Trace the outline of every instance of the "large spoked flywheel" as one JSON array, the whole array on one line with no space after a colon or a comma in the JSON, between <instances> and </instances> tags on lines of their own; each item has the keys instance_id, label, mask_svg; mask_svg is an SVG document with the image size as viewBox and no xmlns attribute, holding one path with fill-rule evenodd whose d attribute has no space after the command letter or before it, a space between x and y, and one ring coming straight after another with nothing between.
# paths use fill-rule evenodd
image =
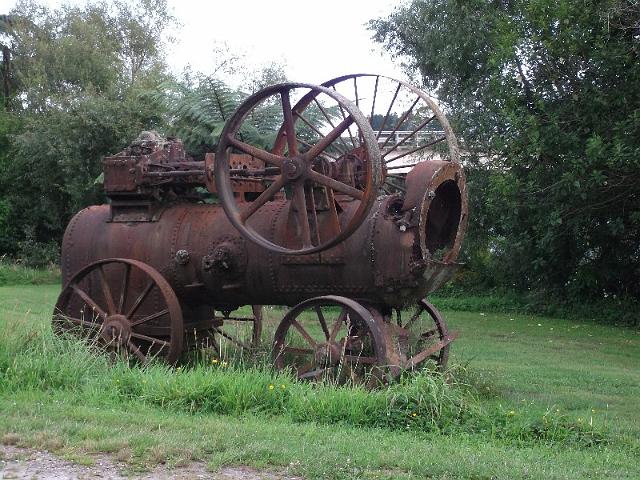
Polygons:
<instances>
[{"instance_id":1,"label":"large spoked flywheel","mask_svg":"<svg viewBox=\"0 0 640 480\"><path fill-rule=\"evenodd\" d=\"M368 120L357 106L332 89L307 84L289 83L265 88L247 99L227 122L220 138L216 154L214 172L216 189L228 218L244 237L270 250L287 254L307 254L322 251L339 243L352 234L363 222L372 206L382 182L380 151ZM268 238L253 228L252 218L260 216L262 207L273 201L287 201L290 216L289 231L279 239ZM240 202L234 194L232 181L240 175L249 181L260 182L265 189L251 202ZM235 171L230 161L233 154L249 155L263 162L264 166ZM312 95L319 108L311 120L291 106L307 95ZM280 129L280 134L271 139L258 129L264 126L264 117L270 118L275 130ZM357 208L343 208L343 202L357 202Z\"/></svg>"},{"instance_id":2,"label":"large spoked flywheel","mask_svg":"<svg viewBox=\"0 0 640 480\"><path fill-rule=\"evenodd\" d=\"M334 78L322 84L351 101L365 114L372 128L381 156L384 180L381 186L381 194L405 193L405 178L408 171L418 163L427 160L444 160L456 163L460 161L458 142L445 115L438 105L436 100L423 91L404 81L377 74L356 73ZM310 92L293 107L299 120L309 124L320 119L330 121L328 114L318 103L315 92ZM347 137L347 145L352 152L357 153L359 147L354 135ZM282 128L276 143L281 146L285 140Z\"/></svg>"}]
</instances>

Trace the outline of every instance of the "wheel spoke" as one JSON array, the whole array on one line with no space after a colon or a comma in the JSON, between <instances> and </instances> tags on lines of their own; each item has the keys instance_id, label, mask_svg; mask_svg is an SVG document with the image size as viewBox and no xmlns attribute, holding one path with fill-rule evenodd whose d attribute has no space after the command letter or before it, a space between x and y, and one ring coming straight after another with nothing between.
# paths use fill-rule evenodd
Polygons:
<instances>
[{"instance_id":1,"label":"wheel spoke","mask_svg":"<svg viewBox=\"0 0 640 480\"><path fill-rule=\"evenodd\" d=\"M345 130L347 130L354 121L353 117L350 115L345 119L308 151L303 154L303 158L308 161L311 161L324 151L327 147L337 140Z\"/></svg>"},{"instance_id":2,"label":"wheel spoke","mask_svg":"<svg viewBox=\"0 0 640 480\"><path fill-rule=\"evenodd\" d=\"M399 190L403 192L406 192L406 188L394 182L390 181L385 181L385 184L389 186L394 189Z\"/></svg>"},{"instance_id":3,"label":"wheel spoke","mask_svg":"<svg viewBox=\"0 0 640 480\"><path fill-rule=\"evenodd\" d=\"M315 310L318 317L319 322L327 340L329 340L330 336L330 333L325 319L320 306L318 304L316 307L315 305Z\"/></svg>"},{"instance_id":4,"label":"wheel spoke","mask_svg":"<svg viewBox=\"0 0 640 480\"><path fill-rule=\"evenodd\" d=\"M112 293L105 274L103 269L103 265L99 265L98 270L99 278L101 285L102 292L106 302L107 306L107 310L110 315L116 314L116 309Z\"/></svg>"},{"instance_id":5,"label":"wheel spoke","mask_svg":"<svg viewBox=\"0 0 640 480\"><path fill-rule=\"evenodd\" d=\"M431 346L427 349L411 357L407 362L408 368L414 368L432 355L441 350L451 341L446 339Z\"/></svg>"},{"instance_id":6,"label":"wheel spoke","mask_svg":"<svg viewBox=\"0 0 640 480\"><path fill-rule=\"evenodd\" d=\"M359 108L358 88L357 83L357 78L355 75L353 78L354 91L355 97L355 103L358 108Z\"/></svg>"},{"instance_id":7,"label":"wheel spoke","mask_svg":"<svg viewBox=\"0 0 640 480\"><path fill-rule=\"evenodd\" d=\"M314 355L314 351L315 350L296 347L287 346L283 348L284 353L285 352L291 353L295 355Z\"/></svg>"},{"instance_id":8,"label":"wheel spoke","mask_svg":"<svg viewBox=\"0 0 640 480\"><path fill-rule=\"evenodd\" d=\"M338 158L335 157L325 152L324 152L318 156L323 157L325 157L331 160L338 161ZM313 144L309 143L303 139L299 138L296 140L303 145L309 148L313 147Z\"/></svg>"},{"instance_id":9,"label":"wheel spoke","mask_svg":"<svg viewBox=\"0 0 640 480\"><path fill-rule=\"evenodd\" d=\"M148 336L135 332L131 332L131 337L132 337L150 342L153 344L157 344L162 346L163 347L170 347L171 343L166 341L155 338Z\"/></svg>"},{"instance_id":10,"label":"wheel spoke","mask_svg":"<svg viewBox=\"0 0 640 480\"><path fill-rule=\"evenodd\" d=\"M301 183L296 183L294 187L294 196L292 206L296 208L297 214L296 216L301 230L303 246L305 248L312 246L310 228L306 202L306 198L304 190L304 185Z\"/></svg>"},{"instance_id":11,"label":"wheel spoke","mask_svg":"<svg viewBox=\"0 0 640 480\"><path fill-rule=\"evenodd\" d=\"M438 328L434 328L425 332L420 333L420 338L423 339L427 339L439 334L439 332Z\"/></svg>"},{"instance_id":12,"label":"wheel spoke","mask_svg":"<svg viewBox=\"0 0 640 480\"><path fill-rule=\"evenodd\" d=\"M150 292L155 284L153 280L149 282L144 290L138 297L128 312L125 316L129 319L131 319L139 307Z\"/></svg>"},{"instance_id":13,"label":"wheel spoke","mask_svg":"<svg viewBox=\"0 0 640 480\"><path fill-rule=\"evenodd\" d=\"M402 181L405 181L406 179L406 173L396 173L392 174L388 173L385 175L388 177L396 178Z\"/></svg>"},{"instance_id":14,"label":"wheel spoke","mask_svg":"<svg viewBox=\"0 0 640 480\"><path fill-rule=\"evenodd\" d=\"M335 129L335 125L333 122L325 109L315 97L314 96L314 101L317 106L320 110L332 129ZM346 151L347 151L351 150L342 137L339 137L340 142L343 144L346 149ZM323 136L323 135L319 130L315 130L321 135L319 136ZM343 154L346 153L338 149L342 155Z\"/></svg>"},{"instance_id":15,"label":"wheel spoke","mask_svg":"<svg viewBox=\"0 0 640 480\"><path fill-rule=\"evenodd\" d=\"M291 323L305 339L311 346L315 348L317 347L317 343L310 335L302 326L301 324L297 322L294 318L291 322Z\"/></svg>"},{"instance_id":16,"label":"wheel spoke","mask_svg":"<svg viewBox=\"0 0 640 480\"><path fill-rule=\"evenodd\" d=\"M374 117L374 115L378 86L380 77L376 75L376 79L374 89L372 104L371 112L370 117L370 121L372 121Z\"/></svg>"},{"instance_id":17,"label":"wheel spoke","mask_svg":"<svg viewBox=\"0 0 640 480\"><path fill-rule=\"evenodd\" d=\"M386 139L382 146L381 145L380 150L384 149L389 141L395 134L398 130L403 122L404 122L411 112L420 99L422 97L417 96L415 100L408 110L402 115L393 129L390 135Z\"/></svg>"},{"instance_id":18,"label":"wheel spoke","mask_svg":"<svg viewBox=\"0 0 640 480\"><path fill-rule=\"evenodd\" d=\"M372 364L376 364L378 360L374 357L345 354L343 357L346 360L348 360L354 363Z\"/></svg>"},{"instance_id":19,"label":"wheel spoke","mask_svg":"<svg viewBox=\"0 0 640 480\"><path fill-rule=\"evenodd\" d=\"M389 167L387 167L387 170L395 170L403 168L412 168L416 166L416 165L421 162L415 162L417 163L406 164Z\"/></svg>"},{"instance_id":20,"label":"wheel spoke","mask_svg":"<svg viewBox=\"0 0 640 480\"><path fill-rule=\"evenodd\" d=\"M223 337L245 350L250 350L250 347L249 347L245 344L239 340L238 340L232 336L221 329L219 328L214 328L214 331L221 335Z\"/></svg>"},{"instance_id":21,"label":"wheel spoke","mask_svg":"<svg viewBox=\"0 0 640 480\"><path fill-rule=\"evenodd\" d=\"M311 209L311 217L313 229L312 233L315 241L315 245L320 245L321 241L320 234L320 227L318 219L317 210L313 188L313 186L309 188L310 192L309 197L309 201Z\"/></svg>"},{"instance_id":22,"label":"wheel spoke","mask_svg":"<svg viewBox=\"0 0 640 480\"><path fill-rule=\"evenodd\" d=\"M85 292L77 286L78 285L74 283L70 285L70 286L75 293L87 304L102 317L106 319L107 315L101 307Z\"/></svg>"},{"instance_id":23,"label":"wheel spoke","mask_svg":"<svg viewBox=\"0 0 640 480\"><path fill-rule=\"evenodd\" d=\"M309 178L315 182L339 192L360 200L364 199L364 192L356 188L324 175L312 170L313 171L309 171Z\"/></svg>"},{"instance_id":24,"label":"wheel spoke","mask_svg":"<svg viewBox=\"0 0 640 480\"><path fill-rule=\"evenodd\" d=\"M89 327L99 329L103 326L100 324L84 320L85 319L79 319L62 314L59 314L60 320L62 322L67 322L75 324L84 327Z\"/></svg>"},{"instance_id":25,"label":"wheel spoke","mask_svg":"<svg viewBox=\"0 0 640 480\"><path fill-rule=\"evenodd\" d=\"M126 263L122 282L122 290L120 294L120 297L117 311L118 315L122 313L125 305L126 296L128 287L130 273L131 269L131 265L128 263Z\"/></svg>"},{"instance_id":26,"label":"wheel spoke","mask_svg":"<svg viewBox=\"0 0 640 480\"><path fill-rule=\"evenodd\" d=\"M356 143L349 126L349 128L347 128L348 132L353 148L356 148ZM344 110L342 106L342 104L338 103L338 106L342 116L342 118L346 120L347 117ZM333 90L337 92L335 85L332 85Z\"/></svg>"},{"instance_id":27,"label":"wheel spoke","mask_svg":"<svg viewBox=\"0 0 640 480\"><path fill-rule=\"evenodd\" d=\"M257 147L250 145L235 138L230 134L227 137L228 142L240 150L248 154L266 162L277 166L282 167L283 162L283 158L279 156L275 155Z\"/></svg>"},{"instance_id":28,"label":"wheel spoke","mask_svg":"<svg viewBox=\"0 0 640 480\"><path fill-rule=\"evenodd\" d=\"M127 343L128 350L134 354L143 364L147 364L147 358L142 352L134 343L129 340Z\"/></svg>"},{"instance_id":29,"label":"wheel spoke","mask_svg":"<svg viewBox=\"0 0 640 480\"><path fill-rule=\"evenodd\" d=\"M240 219L242 223L246 222L248 218L252 216L256 211L275 196L280 189L284 186L286 182L284 176L279 176L279 177L252 202L240 213Z\"/></svg>"},{"instance_id":30,"label":"wheel spoke","mask_svg":"<svg viewBox=\"0 0 640 480\"><path fill-rule=\"evenodd\" d=\"M316 133L317 133L320 138L324 137L324 134L314 125L305 117L301 113L297 111L293 113L299 118L310 128ZM336 128L333 125L332 126L332 128Z\"/></svg>"},{"instance_id":31,"label":"wheel spoke","mask_svg":"<svg viewBox=\"0 0 640 480\"><path fill-rule=\"evenodd\" d=\"M339 235L342 230L336 206L336 202L333 190L330 189L326 191L329 209L330 213L330 217L332 221L333 232Z\"/></svg>"},{"instance_id":32,"label":"wheel spoke","mask_svg":"<svg viewBox=\"0 0 640 480\"><path fill-rule=\"evenodd\" d=\"M404 137L396 144L388 150L381 155L383 159L389 154L394 151L405 143L412 138L415 134L421 130L429 123L437 117L434 115L425 120L408 135Z\"/></svg>"},{"instance_id":33,"label":"wheel spoke","mask_svg":"<svg viewBox=\"0 0 640 480\"><path fill-rule=\"evenodd\" d=\"M169 314L169 309L165 309L161 311L160 311L131 323L131 327L134 327L147 322L155 319L167 314Z\"/></svg>"},{"instance_id":34,"label":"wheel spoke","mask_svg":"<svg viewBox=\"0 0 640 480\"><path fill-rule=\"evenodd\" d=\"M317 368L319 369L311 370L302 374L298 373L298 378L301 379L311 379L313 378L318 379L322 377L327 370L327 368Z\"/></svg>"},{"instance_id":35,"label":"wheel spoke","mask_svg":"<svg viewBox=\"0 0 640 480\"><path fill-rule=\"evenodd\" d=\"M446 140L446 135L433 141L423 145L417 147L411 150L398 155L390 159L384 161L385 164L387 164L404 157L412 154ZM405 167L408 165L402 165L404 166L388 167L387 166L387 170L390 170ZM411 165L414 166L418 163Z\"/></svg>"},{"instance_id":36,"label":"wheel spoke","mask_svg":"<svg viewBox=\"0 0 640 480\"><path fill-rule=\"evenodd\" d=\"M332 328L329 339L330 342L335 342L336 340L337 335L339 331L342 326L347 314L347 310L343 307L337 319Z\"/></svg>"},{"instance_id":37,"label":"wheel spoke","mask_svg":"<svg viewBox=\"0 0 640 480\"><path fill-rule=\"evenodd\" d=\"M301 375L312 370L315 366L315 363L316 362L312 361L305 364L301 367L300 368L296 368L296 371L298 378L302 378L299 376Z\"/></svg>"},{"instance_id":38,"label":"wheel spoke","mask_svg":"<svg viewBox=\"0 0 640 480\"><path fill-rule=\"evenodd\" d=\"M383 131L392 109L401 87L401 83L398 83L396 90L387 110L386 114L379 130L376 136L376 140L379 140L380 135L382 131Z\"/></svg>"},{"instance_id":39,"label":"wheel spoke","mask_svg":"<svg viewBox=\"0 0 640 480\"><path fill-rule=\"evenodd\" d=\"M421 308L418 308L411 318L407 322L404 326L403 328L407 330L411 329L410 328L420 316L423 311Z\"/></svg>"},{"instance_id":40,"label":"wheel spoke","mask_svg":"<svg viewBox=\"0 0 640 480\"><path fill-rule=\"evenodd\" d=\"M285 131L287 137L288 151L288 156L291 157L296 156L298 152L295 129L292 113L289 94L289 90L281 91L281 97Z\"/></svg>"}]
</instances>

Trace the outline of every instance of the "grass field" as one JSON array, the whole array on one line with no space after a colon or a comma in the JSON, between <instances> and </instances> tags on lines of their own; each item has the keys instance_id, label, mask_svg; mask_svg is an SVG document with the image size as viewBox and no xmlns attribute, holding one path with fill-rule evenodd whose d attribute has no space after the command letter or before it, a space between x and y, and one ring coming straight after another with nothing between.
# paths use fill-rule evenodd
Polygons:
<instances>
[{"instance_id":1,"label":"grass field","mask_svg":"<svg viewBox=\"0 0 640 480\"><path fill-rule=\"evenodd\" d=\"M92 453L105 452L126 463L132 471L163 463L177 465L194 460L203 461L213 470L225 465L247 465L312 478L487 478L640 478L640 419L637 414L640 403L640 332L590 323L508 314L444 311L451 329L461 332L452 349L453 381L446 385L440 377L421 376L388 390L369 393L358 388L318 387L297 384L285 375L274 376L269 369L243 365L193 365L170 371L157 365L143 370L122 365L110 366L104 359L91 357L80 345L62 343L51 336L47 321L60 288L50 285L0 288L0 442L47 449L78 462L91 462ZM273 323L282 313L275 309L268 315Z\"/></svg>"}]
</instances>

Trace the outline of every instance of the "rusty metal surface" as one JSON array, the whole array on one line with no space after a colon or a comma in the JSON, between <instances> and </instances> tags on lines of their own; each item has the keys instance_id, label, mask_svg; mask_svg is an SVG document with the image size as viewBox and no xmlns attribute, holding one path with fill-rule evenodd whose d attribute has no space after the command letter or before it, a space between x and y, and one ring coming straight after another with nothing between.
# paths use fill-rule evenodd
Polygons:
<instances>
[{"instance_id":1,"label":"rusty metal surface","mask_svg":"<svg viewBox=\"0 0 640 480\"><path fill-rule=\"evenodd\" d=\"M380 146L362 112L355 103L328 88L299 84L276 85L258 93L241 106L224 129L218 152L198 162L189 157L178 139L164 139L152 132L143 133L129 148L104 160L105 191L111 203L84 209L72 219L64 235L61 264L65 287L55 313L75 319L93 305L98 314L92 317L97 337L107 340L101 332L111 329L113 342L138 358L155 355L153 342L135 337L133 333L155 339L168 350L158 354L171 362L176 361L184 345L199 345L212 334L252 351L260 338L261 321L259 310L246 320L230 313L242 305L295 305L280 324L274 345L282 347L293 330L299 333L295 318L323 307L341 308L353 317L371 343L373 365L387 368L378 379L422 366L428 359L445 366L449 344L455 335L448 333L443 317L423 299L451 278L460 267L457 259L466 228L468 209L465 176L458 159L457 143L446 121L446 139L453 148L453 161L427 160L412 164L405 175L391 174L381 161ZM283 124L270 151L245 144L237 133L256 105L275 96L282 106ZM299 137L296 128L308 121L305 109L325 98L335 103L338 119L310 132L320 138ZM316 366L300 375L315 375L317 364L360 344L348 327L341 343L327 337L312 354ZM108 298L124 294L142 299L133 318ZM248 338L239 341L224 328L244 321L249 328ZM414 306L418 311L406 321L392 320L392 311ZM289 94L300 87L310 92L291 108ZM365 76L355 74L326 83L330 87ZM396 186L392 193L383 186L384 175L392 175ZM396 84L424 100L424 93L396 80ZM211 203L202 192L202 186L218 196L219 203ZM123 271L127 265L138 272L125 282ZM384 142L382 147L391 152L401 147ZM413 324L425 326L416 339ZM355 138L350 125L359 127ZM324 327L317 314L317 327Z\"/></svg>"}]
</instances>

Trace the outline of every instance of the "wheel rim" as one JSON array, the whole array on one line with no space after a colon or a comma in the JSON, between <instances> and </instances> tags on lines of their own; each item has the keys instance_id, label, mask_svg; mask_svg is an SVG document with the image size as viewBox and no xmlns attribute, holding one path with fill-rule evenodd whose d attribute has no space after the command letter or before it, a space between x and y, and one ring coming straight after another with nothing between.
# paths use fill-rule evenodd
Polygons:
<instances>
[{"instance_id":1,"label":"wheel rim","mask_svg":"<svg viewBox=\"0 0 640 480\"><path fill-rule=\"evenodd\" d=\"M177 361L182 351L183 335L183 320L179 302L171 287L161 274L147 264L135 260L115 258L97 261L86 266L74 275L63 289L56 304L53 317L54 329L58 333L69 332L87 339L89 343L113 354L122 354L126 359L133 358L145 364L153 358L159 358L172 364Z\"/></svg>"},{"instance_id":2,"label":"wheel rim","mask_svg":"<svg viewBox=\"0 0 640 480\"><path fill-rule=\"evenodd\" d=\"M382 181L381 162L374 135L366 119L357 107L335 91L322 87L304 84L282 84L264 89L248 98L238 109L227 123L220 137L215 163L215 184L224 209L231 222L245 237L269 250L290 254L307 254L325 250L347 238L363 222L372 206ZM253 229L251 221L268 202L284 198L289 195L290 231L281 239L268 239ZM253 116L258 115L261 108L271 108L273 112L282 116L282 129L272 148L258 147L244 141ZM320 128L296 122L299 112L291 108L292 98L301 97L310 92L325 111L334 111L338 122L325 122L326 135ZM345 131L351 138L355 135L358 140L360 164L363 170L347 181L330 175L331 164L344 155ZM268 185L256 199L241 208L234 196L232 185L235 175ZM244 169L241 173L230 169L230 156L234 152L251 155L263 161L266 166L262 169ZM339 200L360 202L357 209L341 212ZM327 219L323 223L317 219L322 211Z\"/></svg>"},{"instance_id":3,"label":"wheel rim","mask_svg":"<svg viewBox=\"0 0 640 480\"><path fill-rule=\"evenodd\" d=\"M353 74L334 78L321 85L333 89L351 101L367 114L370 124L376 127L376 141L381 151L384 174L384 180L380 190L387 194L402 194L406 191L405 178L407 171L421 161L434 157L434 155L423 155L427 149L434 149L440 159L456 162L460 162L458 142L446 117L434 99L419 89L403 81L377 74ZM314 95L310 94L301 99L292 110L302 112L315 103ZM284 128L281 128L276 145L282 145L284 141ZM445 148L437 150L443 144ZM387 134L381 135L384 130Z\"/></svg>"},{"instance_id":4,"label":"wheel rim","mask_svg":"<svg viewBox=\"0 0 640 480\"><path fill-rule=\"evenodd\" d=\"M401 353L406 359L407 368L417 368L423 365L425 361L432 360L439 370L445 370L448 361L450 342L447 324L439 311L430 303L423 299L418 304L411 317L401 326L406 333L400 336L399 343ZM430 354L432 350L442 344L444 345Z\"/></svg>"},{"instance_id":5,"label":"wheel rim","mask_svg":"<svg viewBox=\"0 0 640 480\"><path fill-rule=\"evenodd\" d=\"M385 345L379 326L375 324L372 316L364 307L352 300L335 296L326 296L308 300L296 306L285 315L276 332L273 347L273 359L275 367L281 369L290 368L300 380L326 380L337 383L350 382L363 385L372 386L381 381L386 361L386 352Z\"/></svg>"}]
</instances>

